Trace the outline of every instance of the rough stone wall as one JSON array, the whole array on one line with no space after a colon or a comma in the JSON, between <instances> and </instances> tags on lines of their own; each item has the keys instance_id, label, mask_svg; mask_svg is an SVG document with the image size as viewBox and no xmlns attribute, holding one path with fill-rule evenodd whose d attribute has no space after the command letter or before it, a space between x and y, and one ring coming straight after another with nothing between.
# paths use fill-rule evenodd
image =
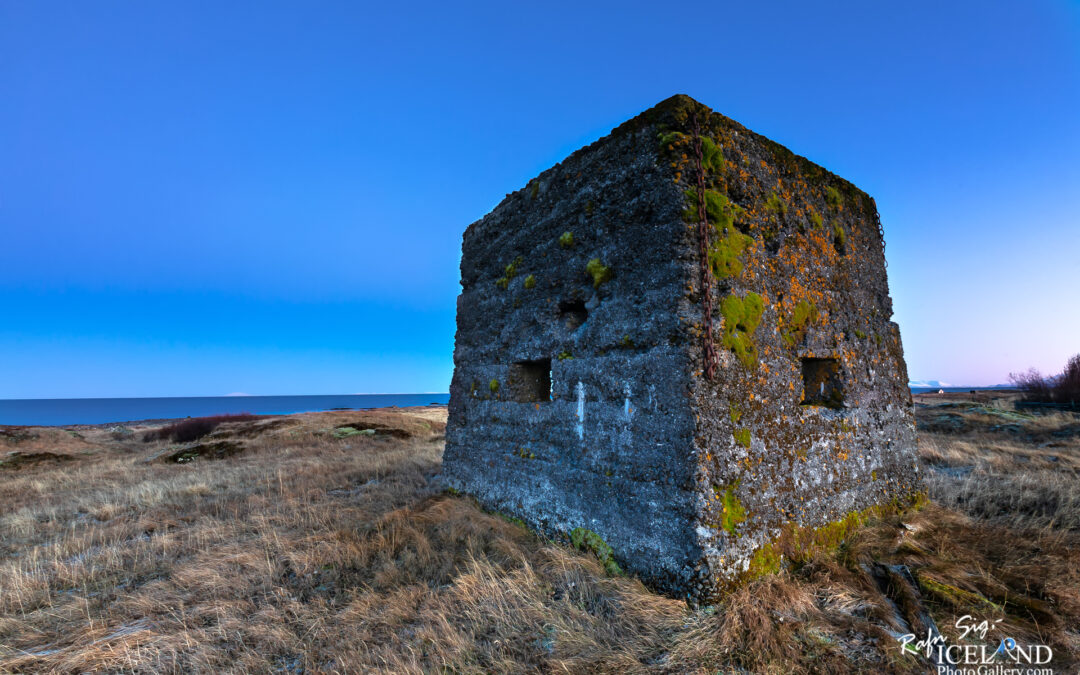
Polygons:
<instances>
[{"instance_id":1,"label":"rough stone wall","mask_svg":"<svg viewBox=\"0 0 1080 675\"><path fill-rule=\"evenodd\" d=\"M455 354L444 468L447 484L477 496L484 505L521 519L548 534L567 533L578 527L594 531L617 551L620 564L672 593L684 588L700 555L690 523L695 519L694 465L688 461L694 434L693 412L688 404L690 366L685 333L673 301L685 291L685 262L674 255L685 237L681 193L658 158L655 123L640 117L540 175L469 227L464 236ZM545 359L550 359L551 401L527 399ZM532 361L533 369L514 366Z\"/></svg>"},{"instance_id":2,"label":"rough stone wall","mask_svg":"<svg viewBox=\"0 0 1080 675\"><path fill-rule=\"evenodd\" d=\"M551 535L587 527L611 545L620 564L660 589L701 602L715 597L726 585L776 567L772 544L785 528L823 526L874 504L902 499L917 490L913 422L898 329L891 318L881 237L874 201L849 183L682 95L644 113L539 176L465 231L462 280L444 469L448 484ZM705 259L713 274L713 338L720 356L715 379L702 376L703 312L696 221L696 189L691 112L700 120L712 245ZM550 371L551 401L539 395Z\"/></svg>"},{"instance_id":3,"label":"rough stone wall","mask_svg":"<svg viewBox=\"0 0 1080 675\"><path fill-rule=\"evenodd\" d=\"M712 229L714 333L719 359L715 380L703 377L701 338L691 342L693 405L697 422L695 444L698 542L704 554L693 596L706 600L733 581L770 571L780 563L771 545L785 528L821 528L877 504L904 501L921 490L915 458L915 428L899 331L891 316L882 235L874 201L855 186L775 143L686 98L675 103L680 120L694 110L699 118L699 133L718 153L706 167ZM679 175L689 204L697 203L691 127L687 121L675 121L663 139L663 156ZM700 337L703 318L699 276L691 274L692 287L681 306L684 319Z\"/></svg>"}]
</instances>

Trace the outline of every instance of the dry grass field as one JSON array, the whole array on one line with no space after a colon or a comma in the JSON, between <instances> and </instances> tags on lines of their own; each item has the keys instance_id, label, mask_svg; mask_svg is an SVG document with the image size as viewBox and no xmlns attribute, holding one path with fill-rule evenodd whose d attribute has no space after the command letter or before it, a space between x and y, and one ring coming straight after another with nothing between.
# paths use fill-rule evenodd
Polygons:
<instances>
[{"instance_id":1,"label":"dry grass field","mask_svg":"<svg viewBox=\"0 0 1080 675\"><path fill-rule=\"evenodd\" d=\"M966 615L999 622L984 642L996 647L1000 634L1053 648L1055 672L1074 673L1080 660L1080 417L1061 413L1037 417L1016 413L1007 397L917 396L921 457L931 499L922 510L870 519L838 547L789 556L781 573L758 580L715 607L698 608L652 593L633 577L607 576L594 558L562 542L546 540L460 496L445 493L438 482L445 410L436 408L319 413L221 423L208 437L181 445L167 439L142 440L149 427L0 428L0 672L521 672L715 673L928 672L929 661L902 652L896 634L923 628L927 612L945 636L957 642L956 618ZM897 580L901 564L911 572L912 585Z\"/></svg>"}]
</instances>

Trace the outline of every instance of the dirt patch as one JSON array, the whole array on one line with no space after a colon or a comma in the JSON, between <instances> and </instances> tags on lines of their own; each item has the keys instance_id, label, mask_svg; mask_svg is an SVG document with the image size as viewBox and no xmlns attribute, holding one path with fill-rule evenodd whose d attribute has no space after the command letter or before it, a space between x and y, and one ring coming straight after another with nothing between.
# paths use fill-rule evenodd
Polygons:
<instances>
[{"instance_id":1,"label":"dirt patch","mask_svg":"<svg viewBox=\"0 0 1080 675\"><path fill-rule=\"evenodd\" d=\"M263 434L287 428L294 428L300 426L299 422L295 420L279 418L264 420L260 420L248 422L223 424L214 434L216 436L238 438L255 438Z\"/></svg>"},{"instance_id":2,"label":"dirt patch","mask_svg":"<svg viewBox=\"0 0 1080 675\"><path fill-rule=\"evenodd\" d=\"M335 426L335 435L352 435L347 433L349 429L357 432L374 431L376 436L390 437L400 439L408 439L414 437L414 433L408 429L374 422L353 422ZM338 434L337 431L346 432L345 434Z\"/></svg>"},{"instance_id":3,"label":"dirt patch","mask_svg":"<svg viewBox=\"0 0 1080 675\"><path fill-rule=\"evenodd\" d=\"M143 442L151 442L157 440L169 440L182 443L197 440L214 432L220 425L233 422L246 422L260 419L259 416L243 413L193 418L187 418L147 432L143 436Z\"/></svg>"},{"instance_id":4,"label":"dirt patch","mask_svg":"<svg viewBox=\"0 0 1080 675\"><path fill-rule=\"evenodd\" d=\"M970 431L971 427L963 415L955 413L943 413L937 412L920 414L917 410L916 415L918 430L923 431L950 434L958 434Z\"/></svg>"},{"instance_id":5,"label":"dirt patch","mask_svg":"<svg viewBox=\"0 0 1080 675\"><path fill-rule=\"evenodd\" d=\"M240 454L245 451L246 447L240 443L224 440L197 444L162 456L162 461L177 463L185 463L200 459L222 459Z\"/></svg>"},{"instance_id":6,"label":"dirt patch","mask_svg":"<svg viewBox=\"0 0 1080 675\"><path fill-rule=\"evenodd\" d=\"M12 452L0 458L0 470L15 470L49 464L58 464L73 461L76 457L69 455L46 452Z\"/></svg>"},{"instance_id":7,"label":"dirt patch","mask_svg":"<svg viewBox=\"0 0 1080 675\"><path fill-rule=\"evenodd\" d=\"M0 442L14 445L32 439L37 438L37 434L27 427L7 426L9 427L0 427Z\"/></svg>"},{"instance_id":8,"label":"dirt patch","mask_svg":"<svg viewBox=\"0 0 1080 675\"><path fill-rule=\"evenodd\" d=\"M373 432L375 437L392 438L401 440L416 439L425 439L441 434L445 431L445 422L418 416L387 411L371 411L358 415L354 413L346 417L339 417L333 420L333 435L340 437L351 435L347 430L351 429L357 432Z\"/></svg>"}]
</instances>

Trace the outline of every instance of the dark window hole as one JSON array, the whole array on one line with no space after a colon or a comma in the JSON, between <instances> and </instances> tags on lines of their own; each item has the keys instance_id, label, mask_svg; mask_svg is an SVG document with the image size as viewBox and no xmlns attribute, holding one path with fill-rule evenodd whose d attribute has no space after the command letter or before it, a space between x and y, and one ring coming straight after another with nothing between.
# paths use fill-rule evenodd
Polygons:
<instances>
[{"instance_id":1,"label":"dark window hole","mask_svg":"<svg viewBox=\"0 0 1080 675\"><path fill-rule=\"evenodd\" d=\"M838 359L830 358L801 358L804 389L802 405L821 406L831 408L842 408L844 403L844 394Z\"/></svg>"},{"instance_id":2,"label":"dark window hole","mask_svg":"<svg viewBox=\"0 0 1080 675\"><path fill-rule=\"evenodd\" d=\"M546 402L551 400L551 359L542 359L541 360L519 361L510 366L507 396L510 400L521 402Z\"/></svg>"},{"instance_id":3,"label":"dark window hole","mask_svg":"<svg viewBox=\"0 0 1080 675\"><path fill-rule=\"evenodd\" d=\"M574 299L560 301L558 308L560 321L563 321L568 329L574 330L581 326L587 319L588 313L583 300Z\"/></svg>"}]
</instances>

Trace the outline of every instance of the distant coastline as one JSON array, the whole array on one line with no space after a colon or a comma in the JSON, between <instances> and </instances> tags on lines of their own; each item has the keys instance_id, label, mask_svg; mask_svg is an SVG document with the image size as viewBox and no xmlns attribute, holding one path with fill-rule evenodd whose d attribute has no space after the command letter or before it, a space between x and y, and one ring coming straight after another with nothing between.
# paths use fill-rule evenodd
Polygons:
<instances>
[{"instance_id":1,"label":"distant coastline","mask_svg":"<svg viewBox=\"0 0 1080 675\"><path fill-rule=\"evenodd\" d=\"M909 384L909 390L914 394L938 392L936 391L953 392L984 391L995 391L999 390L1014 391L1015 387L1003 384L986 386L926 386Z\"/></svg>"},{"instance_id":2,"label":"distant coastline","mask_svg":"<svg viewBox=\"0 0 1080 675\"><path fill-rule=\"evenodd\" d=\"M261 414L285 414L342 409L354 409L435 405L447 405L449 393L414 393L410 394L372 394L281 396L235 396L138 398L25 399L0 400L0 425L47 426L94 425L242 413Z\"/></svg>"},{"instance_id":3,"label":"distant coastline","mask_svg":"<svg viewBox=\"0 0 1080 675\"><path fill-rule=\"evenodd\" d=\"M208 397L34 399L0 399L0 426L65 426L115 424L239 413L274 415L342 409L359 409L437 405L448 405L449 393L412 393L408 394L368 394L273 396L232 395ZM1006 385L983 386L909 386L912 393L983 391L1010 388Z\"/></svg>"}]
</instances>

